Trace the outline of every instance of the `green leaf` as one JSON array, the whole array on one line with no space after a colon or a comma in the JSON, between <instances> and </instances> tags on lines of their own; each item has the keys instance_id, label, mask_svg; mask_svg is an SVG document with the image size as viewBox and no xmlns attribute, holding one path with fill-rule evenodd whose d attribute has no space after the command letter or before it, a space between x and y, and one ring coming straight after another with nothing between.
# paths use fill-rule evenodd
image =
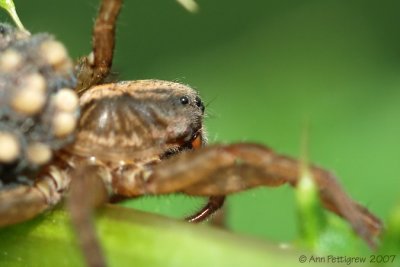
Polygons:
<instances>
[{"instance_id":1,"label":"green leaf","mask_svg":"<svg viewBox=\"0 0 400 267\"><path fill-rule=\"evenodd\" d=\"M13 1L11 0L0 0L0 7L4 8L9 14L12 18L19 29L22 30L26 31L26 30L19 18Z\"/></svg>"},{"instance_id":2,"label":"green leaf","mask_svg":"<svg viewBox=\"0 0 400 267\"><path fill-rule=\"evenodd\" d=\"M383 240L382 245L379 251L383 254L393 253L398 254L400 250L400 205L396 205L390 214L388 219L387 222L387 228L383 236ZM400 258L396 260L400 261Z\"/></svg>"},{"instance_id":3,"label":"green leaf","mask_svg":"<svg viewBox=\"0 0 400 267\"><path fill-rule=\"evenodd\" d=\"M313 250L316 246L318 242L319 238L326 227L326 218L320 202L319 197L318 191L311 175L308 171L304 171L296 189L296 194L298 211L300 232L302 243L304 243L306 247Z\"/></svg>"},{"instance_id":4,"label":"green leaf","mask_svg":"<svg viewBox=\"0 0 400 267\"><path fill-rule=\"evenodd\" d=\"M330 254L334 253L346 255L348 254L365 255L370 252L367 246L360 237L356 235L348 223L343 219L334 214L329 213L325 211L320 201L318 189L309 171L304 169L300 180L296 189L296 195L299 221L300 237L299 244L304 247L318 254Z\"/></svg>"},{"instance_id":5,"label":"green leaf","mask_svg":"<svg viewBox=\"0 0 400 267\"><path fill-rule=\"evenodd\" d=\"M268 244L242 237L204 225L195 225L117 206L107 206L96 215L96 226L109 266L152 266L173 267L186 266L247 266L302 266L298 259L302 253L281 249L277 246ZM81 254L76 244L76 238L69 222L69 216L64 210L58 209L28 222L0 229L0 266L42 266L84 266ZM320 265L316 264L312 266L318 267Z\"/></svg>"},{"instance_id":6,"label":"green leaf","mask_svg":"<svg viewBox=\"0 0 400 267\"><path fill-rule=\"evenodd\" d=\"M192 13L195 13L199 11L199 7L197 3L193 0L175 0L180 4L188 11Z\"/></svg>"}]
</instances>

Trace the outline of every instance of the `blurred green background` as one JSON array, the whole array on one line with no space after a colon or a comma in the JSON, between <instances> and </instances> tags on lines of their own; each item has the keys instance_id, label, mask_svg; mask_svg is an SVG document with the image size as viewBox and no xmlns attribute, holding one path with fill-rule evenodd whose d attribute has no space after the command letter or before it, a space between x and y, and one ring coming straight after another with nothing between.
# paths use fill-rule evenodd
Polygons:
<instances>
[{"instance_id":1,"label":"blurred green background","mask_svg":"<svg viewBox=\"0 0 400 267\"><path fill-rule=\"evenodd\" d=\"M199 0L200 10L198 14L190 14L173 0L132 0L125 1L118 28L114 70L122 80L153 78L180 81L198 89L207 105L208 116L206 120L210 142L230 143L237 141L253 141L265 144L285 154L298 156L301 133L307 120L310 125L310 157L313 162L334 171L350 195L384 218L399 199L400 151L400 1L350 1L344 0L316 1L257 1ZM228 198L227 211L229 227L236 232L265 239L279 241L290 240L296 236L296 214L293 189L286 186L279 188L262 188L241 193ZM99 0L71 0L65 1L43 0L31 1L15 0L22 21L31 32L45 31L56 35L69 49L71 55L75 58L90 52L91 30ZM205 201L196 198L168 196L131 201L125 205L182 218L195 211ZM10 20L2 11L0 20Z\"/></svg>"}]
</instances>

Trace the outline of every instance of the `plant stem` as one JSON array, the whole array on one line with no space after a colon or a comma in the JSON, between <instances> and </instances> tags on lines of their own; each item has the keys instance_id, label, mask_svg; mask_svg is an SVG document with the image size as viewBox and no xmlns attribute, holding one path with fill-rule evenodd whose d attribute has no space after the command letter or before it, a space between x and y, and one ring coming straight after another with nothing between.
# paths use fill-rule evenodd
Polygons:
<instances>
[{"instance_id":1,"label":"plant stem","mask_svg":"<svg viewBox=\"0 0 400 267\"><path fill-rule=\"evenodd\" d=\"M297 259L301 254L294 251L281 249L276 246L234 235L222 230L218 230L204 225L195 225L121 207L109 205L99 211L96 217L96 225L100 240L105 252L109 266L161 266L165 267L172 266L233 266L302 266ZM77 245L76 239L69 222L69 215L62 209L57 209L31 221L5 228L0 229L0 266L84 266L82 257ZM318 267L318 263L313 266Z\"/></svg>"},{"instance_id":2,"label":"plant stem","mask_svg":"<svg viewBox=\"0 0 400 267\"><path fill-rule=\"evenodd\" d=\"M4 8L9 14L14 21L17 26L20 30L26 31L26 30L19 18L17 13L16 10L14 2L11 0L0 0L0 7Z\"/></svg>"}]
</instances>

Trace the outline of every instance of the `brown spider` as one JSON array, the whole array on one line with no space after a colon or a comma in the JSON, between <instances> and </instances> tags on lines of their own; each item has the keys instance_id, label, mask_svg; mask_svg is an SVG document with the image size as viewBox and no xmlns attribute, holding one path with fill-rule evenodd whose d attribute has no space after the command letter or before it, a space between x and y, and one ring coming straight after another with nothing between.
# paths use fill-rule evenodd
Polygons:
<instances>
[{"instance_id":1,"label":"brown spider","mask_svg":"<svg viewBox=\"0 0 400 267\"><path fill-rule=\"evenodd\" d=\"M54 154L51 161L40 168L32 185L21 184L0 190L0 225L6 225L27 220L52 207L60 201L69 189L70 193L69 204L72 217L89 266L105 266L90 220L90 211L93 206L109 201L117 201L122 198L131 198L147 195L156 195L174 193L209 197L208 203L198 212L186 219L191 222L201 222L222 207L226 195L260 186L277 186L287 183L295 187L299 180L300 163L296 159L280 155L262 145L247 143L207 146L203 123L205 108L197 92L189 87L178 83L158 80L143 80L101 84L109 73L113 57L115 24L121 5L122 0L103 0L94 28L93 39L93 54L82 59L77 69L77 85L74 90L78 93L81 111L73 143L62 148ZM318 167L310 166L310 171L319 189L321 199L325 207L347 220L357 234L371 246L375 248L375 240L381 229L380 220L348 196L331 173ZM94 192L87 195L89 189Z\"/></svg>"}]
</instances>

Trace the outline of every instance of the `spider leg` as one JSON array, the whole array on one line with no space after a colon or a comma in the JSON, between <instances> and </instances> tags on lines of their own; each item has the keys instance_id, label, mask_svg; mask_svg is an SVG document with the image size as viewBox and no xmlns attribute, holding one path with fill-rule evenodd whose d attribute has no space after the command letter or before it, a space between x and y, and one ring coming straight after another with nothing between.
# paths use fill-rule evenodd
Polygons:
<instances>
[{"instance_id":1,"label":"spider leg","mask_svg":"<svg viewBox=\"0 0 400 267\"><path fill-rule=\"evenodd\" d=\"M227 203L225 203L211 218L209 222L209 224L215 227L217 227L221 229L229 230L229 226L227 224L227 213L229 209Z\"/></svg>"},{"instance_id":2,"label":"spider leg","mask_svg":"<svg viewBox=\"0 0 400 267\"><path fill-rule=\"evenodd\" d=\"M0 191L0 226L4 226L13 224L25 221L32 218L46 210L49 206L44 197L42 193L34 187L28 186L18 186L11 189L7 189Z\"/></svg>"},{"instance_id":3,"label":"spider leg","mask_svg":"<svg viewBox=\"0 0 400 267\"><path fill-rule=\"evenodd\" d=\"M100 83L109 74L112 63L115 43L115 37L116 23L122 4L122 0L103 0L93 29L93 51L89 56L82 58L78 68L78 84L76 88L76 93L81 94L86 90L95 85Z\"/></svg>"},{"instance_id":4,"label":"spider leg","mask_svg":"<svg viewBox=\"0 0 400 267\"><path fill-rule=\"evenodd\" d=\"M78 167L71 175L72 178L68 201L68 205L70 212L72 224L73 224L79 244L82 249L84 257L88 266L93 267L106 267L106 261L96 234L95 227L92 218L93 209L108 201L108 194L103 182L99 177L100 166L88 165L83 167Z\"/></svg>"},{"instance_id":5,"label":"spider leg","mask_svg":"<svg viewBox=\"0 0 400 267\"><path fill-rule=\"evenodd\" d=\"M295 187L299 181L300 171L300 164L297 160L284 156L279 155L264 146L243 143L230 145L216 145L197 150L179 154L156 165L149 174L142 177L140 182L134 178L132 186L134 194L164 194L176 192L181 192L189 195L202 196L222 196L260 186L277 186L288 183ZM375 247L375 239L381 228L381 221L366 209L355 202L345 193L332 174L318 167L310 166L310 170L319 189L321 199L324 206L347 220L351 225L356 233L364 239L371 247ZM125 188L129 186L125 180L123 192L130 192ZM117 188L118 194L118 182L113 181Z\"/></svg>"},{"instance_id":6,"label":"spider leg","mask_svg":"<svg viewBox=\"0 0 400 267\"><path fill-rule=\"evenodd\" d=\"M210 196L208 200L207 204L199 211L193 215L189 216L190 217L185 218L186 221L196 223L201 222L205 220L210 216L213 214L223 206L225 200L225 196Z\"/></svg>"},{"instance_id":7,"label":"spider leg","mask_svg":"<svg viewBox=\"0 0 400 267\"><path fill-rule=\"evenodd\" d=\"M63 192L69 185L69 178L65 179L62 172L60 172L56 167L51 167L39 175L35 182L32 186L24 185L18 185L9 189L0 190L0 226L4 226L21 222L28 220L34 217L57 204L61 200Z\"/></svg>"}]
</instances>

